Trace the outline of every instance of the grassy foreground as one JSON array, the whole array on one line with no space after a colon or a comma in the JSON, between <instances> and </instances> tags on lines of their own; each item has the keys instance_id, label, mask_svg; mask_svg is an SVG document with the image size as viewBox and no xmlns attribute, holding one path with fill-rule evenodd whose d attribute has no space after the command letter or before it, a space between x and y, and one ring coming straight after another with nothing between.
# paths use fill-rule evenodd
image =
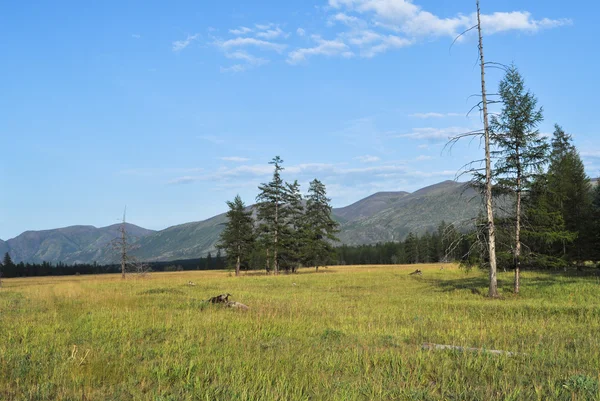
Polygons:
<instances>
[{"instance_id":1,"label":"grassy foreground","mask_svg":"<svg viewBox=\"0 0 600 401\"><path fill-rule=\"evenodd\" d=\"M408 275L416 266L370 266L329 268L317 274L307 270L296 275L231 277L225 272L154 273L147 278L122 280L117 276L92 276L14 279L5 280L0 291L0 400L449 400L600 400L598 385L600 366L600 284L597 278L574 277L524 272L522 294L515 298L510 291L512 275L500 274L502 300L490 300L471 292L475 287L485 294L485 275L479 271L468 274L452 266L440 271L440 265L421 265L422 277ZM517 356L421 350L423 342L515 351ZM233 299L251 306L247 313L208 305L201 300L225 292L233 293ZM185 285L191 279L197 286Z\"/></svg>"}]
</instances>

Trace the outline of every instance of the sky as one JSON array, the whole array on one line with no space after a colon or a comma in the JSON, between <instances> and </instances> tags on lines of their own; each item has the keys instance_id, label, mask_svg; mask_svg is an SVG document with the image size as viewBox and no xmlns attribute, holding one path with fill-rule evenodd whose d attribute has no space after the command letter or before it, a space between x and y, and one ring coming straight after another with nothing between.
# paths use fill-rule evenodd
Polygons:
<instances>
[{"instance_id":1,"label":"sky","mask_svg":"<svg viewBox=\"0 0 600 401\"><path fill-rule=\"evenodd\" d=\"M107 226L118 222L127 206L127 221L153 230L204 219L226 211L226 202L239 194L247 205L254 203L258 185L269 180L273 169L268 163L277 154L284 160L284 180L299 180L304 192L314 177L323 181L335 207L345 206L378 191L410 191L455 177L466 162L483 157L479 141L464 141L450 150L444 147L448 137L482 127L478 112L467 116L480 88L476 36L471 31L452 44L457 35L474 25L475 0L325 0L115 1L30 1L6 2L0 15L0 142L0 238L6 240L26 231L77 225ZM590 176L600 176L600 141L595 120L600 83L597 76L600 3L591 1L577 7L563 1L482 1L485 60L516 65L545 112L540 132L550 135L556 122L573 135ZM488 93L495 93L503 71L490 69L487 76Z\"/></svg>"}]
</instances>

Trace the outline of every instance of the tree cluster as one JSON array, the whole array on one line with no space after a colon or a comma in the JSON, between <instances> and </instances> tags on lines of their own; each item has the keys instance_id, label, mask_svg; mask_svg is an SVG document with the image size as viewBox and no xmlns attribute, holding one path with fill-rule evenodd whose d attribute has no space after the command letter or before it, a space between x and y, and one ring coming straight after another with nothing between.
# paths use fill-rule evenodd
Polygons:
<instances>
[{"instance_id":1,"label":"tree cluster","mask_svg":"<svg viewBox=\"0 0 600 401\"><path fill-rule=\"evenodd\" d=\"M238 195L233 201L228 202L227 222L220 238L218 247L225 251L230 265L234 266L237 276L242 266L252 269L262 265L267 271L277 274L281 271L294 272L301 266L309 266L318 268L334 260L334 251L333 244L337 239L338 223L332 218L330 200L327 196L325 185L316 178L310 183L306 197L302 194L297 180L291 183L284 181L281 175L283 160L278 155L269 163L275 167L271 181L260 185L255 212L247 207Z\"/></svg>"},{"instance_id":2,"label":"tree cluster","mask_svg":"<svg viewBox=\"0 0 600 401\"><path fill-rule=\"evenodd\" d=\"M522 267L539 269L575 266L579 267L588 261L598 261L600 241L600 190L593 188L582 161L570 135L557 124L550 142L539 133L538 126L543 120L543 109L537 106L537 99L525 86L523 78L515 66L509 66L499 86L499 93L502 109L499 114L492 116L489 129L492 147L491 158L493 165L491 176L496 207L502 212L494 218L498 266L504 269L511 268L515 271L514 292L519 293L520 271ZM475 185L482 189L484 176L474 171ZM491 258L488 253L482 257L489 262ZM486 237L486 230L481 230L482 237ZM480 227L486 226L482 220Z\"/></svg>"}]
</instances>

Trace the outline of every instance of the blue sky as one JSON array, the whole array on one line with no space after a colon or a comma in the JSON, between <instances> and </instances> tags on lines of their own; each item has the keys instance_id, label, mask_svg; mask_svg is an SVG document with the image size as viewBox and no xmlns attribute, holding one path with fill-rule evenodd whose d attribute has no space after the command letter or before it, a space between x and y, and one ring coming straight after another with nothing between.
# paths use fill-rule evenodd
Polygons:
<instances>
[{"instance_id":1,"label":"blue sky","mask_svg":"<svg viewBox=\"0 0 600 401\"><path fill-rule=\"evenodd\" d=\"M478 116L465 117L479 88L475 37L469 34L449 51L454 36L473 24L474 1L413 0L219 1L108 1L14 2L5 4L0 15L0 111L0 130L3 151L0 160L0 238L7 240L26 230L48 229L77 224L104 226L115 223L127 204L129 222L154 229L207 218L226 210L225 202L239 193L246 203L253 203L259 183L270 179L269 159L278 154L285 160L284 180L299 179L304 189L315 176L325 183L335 206L343 206L377 191L412 190L454 177L461 165L482 155L477 143L464 142L449 152L442 149L449 135L481 127ZM555 121L573 135L591 176L600 176L600 141L594 119L599 87L597 75L598 2L575 7L564 1L482 1L486 59L518 66L545 111L541 131L549 134ZM489 70L488 91L495 93L501 72Z\"/></svg>"}]
</instances>

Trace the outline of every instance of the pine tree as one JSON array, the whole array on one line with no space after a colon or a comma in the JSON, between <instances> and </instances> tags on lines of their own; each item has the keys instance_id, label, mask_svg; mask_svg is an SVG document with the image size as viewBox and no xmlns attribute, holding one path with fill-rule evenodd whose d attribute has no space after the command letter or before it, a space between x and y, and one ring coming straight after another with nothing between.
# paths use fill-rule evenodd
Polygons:
<instances>
[{"instance_id":1,"label":"pine tree","mask_svg":"<svg viewBox=\"0 0 600 401\"><path fill-rule=\"evenodd\" d=\"M581 264L589 255L591 247L591 223L592 201L591 182L585 172L584 166L577 150L572 144L572 137L556 124L552 142L552 150L550 158L550 165L548 171L548 184L550 195L550 204L553 209L560 211L568 231L577 233L577 238L571 243L563 242L562 253L570 260Z\"/></svg>"},{"instance_id":2,"label":"pine tree","mask_svg":"<svg viewBox=\"0 0 600 401\"><path fill-rule=\"evenodd\" d=\"M281 232L281 242L282 246L281 257L285 270L295 272L300 264L302 257L302 251L306 243L305 220L304 216L305 210L299 184L297 180L292 183L285 183L284 201L283 210L284 210L285 222Z\"/></svg>"},{"instance_id":3,"label":"pine tree","mask_svg":"<svg viewBox=\"0 0 600 401\"><path fill-rule=\"evenodd\" d=\"M537 108L537 99L531 92L525 89L523 78L515 67L510 66L499 86L499 93L503 105L500 115L492 117L490 125L492 142L497 150L492 153L496 159L494 175L497 180L497 187L515 195L514 228L514 241L513 256L515 273L514 292L519 293L522 242L521 238L522 198L529 190L534 179L542 173L542 168L547 156L548 145L540 134L537 128L539 124L543 119L541 108Z\"/></svg>"},{"instance_id":4,"label":"pine tree","mask_svg":"<svg viewBox=\"0 0 600 401\"><path fill-rule=\"evenodd\" d=\"M218 248L225 251L229 263L235 264L235 275L239 277L241 263L248 258L254 242L254 222L252 216L252 212L245 210L245 205L238 194L233 201L226 201L229 209L226 214L227 222L220 236ZM221 254L217 253L217 264Z\"/></svg>"},{"instance_id":5,"label":"pine tree","mask_svg":"<svg viewBox=\"0 0 600 401\"><path fill-rule=\"evenodd\" d=\"M314 266L318 272L319 266L325 265L332 256L334 252L332 241L338 241L336 235L339 225L332 217L332 208L330 204L331 200L327 197L325 185L317 179L314 179L309 186L307 198L304 230L305 244L303 252L305 264Z\"/></svg>"},{"instance_id":6,"label":"pine tree","mask_svg":"<svg viewBox=\"0 0 600 401\"><path fill-rule=\"evenodd\" d=\"M279 274L280 254L282 247L281 240L281 234L285 227L285 209L283 208L286 190L284 182L281 177L281 172L285 169L281 166L283 161L279 156L275 156L269 164L274 165L274 171L272 180L268 183L264 183L259 186L260 191L257 197L258 217L260 222L259 227L259 234L262 242L266 249L268 261L271 251L273 256L273 266L275 274Z\"/></svg>"}]
</instances>

